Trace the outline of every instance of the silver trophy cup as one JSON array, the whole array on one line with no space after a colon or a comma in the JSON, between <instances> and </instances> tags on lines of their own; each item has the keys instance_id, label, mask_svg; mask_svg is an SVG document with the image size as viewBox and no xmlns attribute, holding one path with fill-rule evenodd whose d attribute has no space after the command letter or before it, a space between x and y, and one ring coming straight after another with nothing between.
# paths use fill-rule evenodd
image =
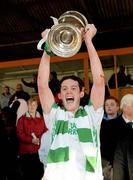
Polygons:
<instances>
[{"instance_id":1,"label":"silver trophy cup","mask_svg":"<svg viewBox=\"0 0 133 180\"><path fill-rule=\"evenodd\" d=\"M57 25L53 25L50 30L48 34L47 42L49 47L49 50L53 52L55 54L61 57L70 57L74 55L80 50L82 43L82 35L81 28L84 28L88 22L84 15L76 11L67 11L59 17Z\"/></svg>"}]
</instances>

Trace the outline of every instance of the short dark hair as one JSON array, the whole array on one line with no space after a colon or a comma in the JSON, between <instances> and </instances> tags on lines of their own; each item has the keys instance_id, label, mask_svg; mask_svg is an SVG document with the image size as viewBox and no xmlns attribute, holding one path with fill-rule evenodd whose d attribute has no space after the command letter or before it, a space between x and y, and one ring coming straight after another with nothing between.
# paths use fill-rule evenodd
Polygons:
<instances>
[{"instance_id":1,"label":"short dark hair","mask_svg":"<svg viewBox=\"0 0 133 180\"><path fill-rule=\"evenodd\" d=\"M112 96L110 96L106 98L105 102L108 100L114 100L118 106L120 105L119 101L116 97Z\"/></svg>"},{"instance_id":2,"label":"short dark hair","mask_svg":"<svg viewBox=\"0 0 133 180\"><path fill-rule=\"evenodd\" d=\"M9 86L5 85L6 86L3 88L8 88L6 89L10 90Z\"/></svg>"},{"instance_id":3,"label":"short dark hair","mask_svg":"<svg viewBox=\"0 0 133 180\"><path fill-rule=\"evenodd\" d=\"M69 75L71 76L64 76L60 81L60 88L61 90L61 86L62 82L68 79L71 79L78 82L80 90L81 91L84 86L84 82L81 80L82 79L74 75Z\"/></svg>"}]
</instances>

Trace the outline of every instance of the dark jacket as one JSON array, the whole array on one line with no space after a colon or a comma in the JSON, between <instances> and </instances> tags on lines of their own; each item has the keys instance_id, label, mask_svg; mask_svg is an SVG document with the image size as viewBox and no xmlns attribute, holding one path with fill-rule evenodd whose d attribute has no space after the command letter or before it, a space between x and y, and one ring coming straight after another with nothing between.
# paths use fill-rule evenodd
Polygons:
<instances>
[{"instance_id":1,"label":"dark jacket","mask_svg":"<svg viewBox=\"0 0 133 180\"><path fill-rule=\"evenodd\" d=\"M122 114L115 119L108 120L104 119L102 120L100 133L101 149L101 157L110 162L110 164L113 164L114 154L117 144L121 138L123 138L128 132L128 128L129 128L126 123L122 116Z\"/></svg>"},{"instance_id":2,"label":"dark jacket","mask_svg":"<svg viewBox=\"0 0 133 180\"><path fill-rule=\"evenodd\" d=\"M37 81L35 82L27 82L23 79L21 80L25 86L29 87L34 88L35 92L38 93L38 90Z\"/></svg>"},{"instance_id":3,"label":"dark jacket","mask_svg":"<svg viewBox=\"0 0 133 180\"><path fill-rule=\"evenodd\" d=\"M16 97L18 98L25 99L23 100L28 101L30 98L30 96L27 92L23 91L16 91L11 97L9 101L9 105L14 101Z\"/></svg>"},{"instance_id":4,"label":"dark jacket","mask_svg":"<svg viewBox=\"0 0 133 180\"><path fill-rule=\"evenodd\" d=\"M118 144L116 148L114 159L113 168L114 166L113 179L114 180L133 180L133 130L131 131L130 131L128 135L121 140Z\"/></svg>"}]
</instances>

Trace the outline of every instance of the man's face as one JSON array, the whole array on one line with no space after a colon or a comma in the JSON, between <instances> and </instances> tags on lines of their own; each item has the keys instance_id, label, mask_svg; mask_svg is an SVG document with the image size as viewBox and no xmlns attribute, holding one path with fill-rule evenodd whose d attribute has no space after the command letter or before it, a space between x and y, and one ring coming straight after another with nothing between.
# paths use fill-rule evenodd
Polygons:
<instances>
[{"instance_id":1,"label":"man's face","mask_svg":"<svg viewBox=\"0 0 133 180\"><path fill-rule=\"evenodd\" d=\"M16 91L23 91L23 88L21 84L17 84L16 89Z\"/></svg>"},{"instance_id":2,"label":"man's face","mask_svg":"<svg viewBox=\"0 0 133 180\"><path fill-rule=\"evenodd\" d=\"M119 111L119 107L117 103L114 99L107 99L105 102L105 112L109 115L114 115Z\"/></svg>"},{"instance_id":3,"label":"man's face","mask_svg":"<svg viewBox=\"0 0 133 180\"><path fill-rule=\"evenodd\" d=\"M132 120L133 120L133 103L129 103L131 104L124 105L123 108L123 114L127 119Z\"/></svg>"},{"instance_id":4,"label":"man's face","mask_svg":"<svg viewBox=\"0 0 133 180\"><path fill-rule=\"evenodd\" d=\"M84 92L82 91L80 91L78 82L71 79L66 79L68 80L64 80L61 85L61 89L60 91L59 98L61 99L66 110L73 112L75 112L78 108L80 104L80 98L84 96Z\"/></svg>"},{"instance_id":5,"label":"man's face","mask_svg":"<svg viewBox=\"0 0 133 180\"><path fill-rule=\"evenodd\" d=\"M4 88L4 93L7 94L9 93L9 88L5 87Z\"/></svg>"}]
</instances>

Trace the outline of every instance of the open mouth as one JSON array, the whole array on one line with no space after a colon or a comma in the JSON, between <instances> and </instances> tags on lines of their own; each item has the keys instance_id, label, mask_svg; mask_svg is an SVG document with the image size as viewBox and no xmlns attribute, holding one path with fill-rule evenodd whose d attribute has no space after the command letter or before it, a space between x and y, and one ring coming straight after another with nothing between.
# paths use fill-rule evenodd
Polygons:
<instances>
[{"instance_id":1,"label":"open mouth","mask_svg":"<svg viewBox=\"0 0 133 180\"><path fill-rule=\"evenodd\" d=\"M74 102L74 98L70 97L68 97L67 99L66 97L66 102L69 103L73 103Z\"/></svg>"}]
</instances>

